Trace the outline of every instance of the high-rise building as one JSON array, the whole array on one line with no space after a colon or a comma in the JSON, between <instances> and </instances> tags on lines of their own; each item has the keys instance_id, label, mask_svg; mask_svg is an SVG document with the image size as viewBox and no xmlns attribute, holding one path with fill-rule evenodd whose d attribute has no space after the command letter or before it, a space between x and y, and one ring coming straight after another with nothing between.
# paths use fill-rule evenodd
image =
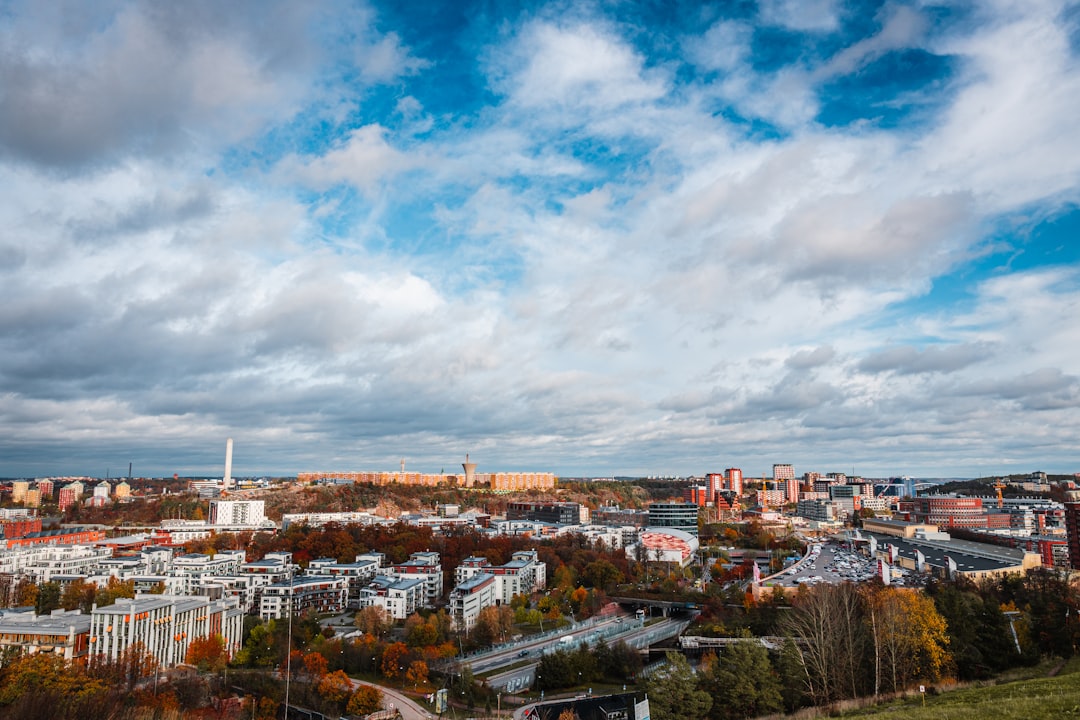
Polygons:
<instances>
[{"instance_id":1,"label":"high-rise building","mask_svg":"<svg viewBox=\"0 0 1080 720\"><path fill-rule=\"evenodd\" d=\"M793 465L789 464L773 464L773 479L778 482L784 480L795 479L795 473Z\"/></svg>"},{"instance_id":2,"label":"high-rise building","mask_svg":"<svg viewBox=\"0 0 1080 720\"><path fill-rule=\"evenodd\" d=\"M1065 520L1068 543L1069 563L1071 568L1075 570L1080 570L1080 501L1065 502Z\"/></svg>"},{"instance_id":3,"label":"high-rise building","mask_svg":"<svg viewBox=\"0 0 1080 720\"><path fill-rule=\"evenodd\" d=\"M20 504L24 503L29 487L29 482L24 480L17 480L12 483L12 502L15 503Z\"/></svg>"},{"instance_id":4,"label":"high-rise building","mask_svg":"<svg viewBox=\"0 0 1080 720\"><path fill-rule=\"evenodd\" d=\"M743 493L743 474L740 468L728 468L725 472L725 477L727 489L731 490L740 495Z\"/></svg>"},{"instance_id":5,"label":"high-rise building","mask_svg":"<svg viewBox=\"0 0 1080 720\"><path fill-rule=\"evenodd\" d=\"M37 480L37 487L40 493L41 502L47 502L51 501L53 497L54 485L53 480Z\"/></svg>"}]
</instances>

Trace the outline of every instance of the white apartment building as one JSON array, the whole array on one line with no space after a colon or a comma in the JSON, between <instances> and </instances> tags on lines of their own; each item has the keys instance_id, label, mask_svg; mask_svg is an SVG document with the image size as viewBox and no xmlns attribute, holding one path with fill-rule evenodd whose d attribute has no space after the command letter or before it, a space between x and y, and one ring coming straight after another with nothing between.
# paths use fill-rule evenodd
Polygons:
<instances>
[{"instance_id":1,"label":"white apartment building","mask_svg":"<svg viewBox=\"0 0 1080 720\"><path fill-rule=\"evenodd\" d=\"M230 656L239 649L242 636L243 612L234 598L216 601L199 596L138 595L134 599L120 598L112 605L95 609L91 615L89 646L91 656L101 656L115 661L126 649L138 643L164 667L171 667L184 661L190 643L196 639L219 634L225 639L227 652Z\"/></svg>"},{"instance_id":2,"label":"white apartment building","mask_svg":"<svg viewBox=\"0 0 1080 720\"><path fill-rule=\"evenodd\" d=\"M374 579L380 568L381 563L377 560L372 558L364 559L357 557L354 563L339 563L334 559L321 559L310 561L307 572L314 574L346 578L348 590L346 604L349 609L361 608L360 599L361 591Z\"/></svg>"},{"instance_id":3,"label":"white apartment building","mask_svg":"<svg viewBox=\"0 0 1080 720\"><path fill-rule=\"evenodd\" d=\"M291 513L282 515L282 531L287 530L291 524L303 524L313 527L319 527L330 523L372 525L390 523L390 519L364 512L328 512L324 513Z\"/></svg>"},{"instance_id":4,"label":"white apartment building","mask_svg":"<svg viewBox=\"0 0 1080 720\"><path fill-rule=\"evenodd\" d=\"M480 611L485 608L496 605L496 595L498 584L495 576L486 572L479 572L468 579L458 584L451 592L449 598L449 612L454 621L457 628L468 631L475 625Z\"/></svg>"},{"instance_id":5,"label":"white apartment building","mask_svg":"<svg viewBox=\"0 0 1080 720\"><path fill-rule=\"evenodd\" d=\"M425 595L422 605L428 607L434 607L439 601L443 593L443 577L440 557L437 552L418 552L412 554L408 560L398 565L392 565L379 570L379 574L398 579L418 579L424 581Z\"/></svg>"},{"instance_id":6,"label":"white apartment building","mask_svg":"<svg viewBox=\"0 0 1080 720\"><path fill-rule=\"evenodd\" d=\"M208 525L221 526L262 526L266 521L265 512L265 500L211 500Z\"/></svg>"},{"instance_id":7,"label":"white apartment building","mask_svg":"<svg viewBox=\"0 0 1080 720\"><path fill-rule=\"evenodd\" d=\"M301 576L263 587L259 605L259 616L264 620L286 618L291 610L293 615L302 614L312 611L319 613L339 613L345 611L347 595L347 579L342 577L316 576Z\"/></svg>"},{"instance_id":8,"label":"white apartment building","mask_svg":"<svg viewBox=\"0 0 1080 720\"><path fill-rule=\"evenodd\" d=\"M83 575L95 573L100 563L113 555L111 549L82 545L43 545L14 548L0 551L0 574L9 574L15 577L27 576L39 585L48 582L56 575Z\"/></svg>"},{"instance_id":9,"label":"white apartment building","mask_svg":"<svg viewBox=\"0 0 1080 720\"><path fill-rule=\"evenodd\" d=\"M29 654L44 653L61 657L69 661L85 658L88 651L88 642L91 617L78 611L55 610L49 615L38 616L33 612L8 612L0 616L0 656L5 656L9 653Z\"/></svg>"},{"instance_id":10,"label":"white apartment building","mask_svg":"<svg viewBox=\"0 0 1080 720\"><path fill-rule=\"evenodd\" d=\"M241 550L222 551L212 556L196 553L178 556L173 558L169 572L170 580L167 584L171 592L179 594L191 594L200 583L222 576L238 575L241 564L245 562L245 553Z\"/></svg>"},{"instance_id":11,"label":"white apartment building","mask_svg":"<svg viewBox=\"0 0 1080 720\"><path fill-rule=\"evenodd\" d=\"M492 566L484 557L468 557L455 570L455 581L458 586L480 573L491 574L495 579L495 600L497 604L509 603L514 595L529 595L546 587L546 564L540 561L536 550L514 552L511 561L502 566Z\"/></svg>"},{"instance_id":12,"label":"white apartment building","mask_svg":"<svg viewBox=\"0 0 1080 720\"><path fill-rule=\"evenodd\" d=\"M379 575L374 578L370 584L361 590L360 597L361 607L382 607L393 619L405 619L424 604L426 595L426 584L423 578L409 578L399 579L384 575Z\"/></svg>"}]
</instances>

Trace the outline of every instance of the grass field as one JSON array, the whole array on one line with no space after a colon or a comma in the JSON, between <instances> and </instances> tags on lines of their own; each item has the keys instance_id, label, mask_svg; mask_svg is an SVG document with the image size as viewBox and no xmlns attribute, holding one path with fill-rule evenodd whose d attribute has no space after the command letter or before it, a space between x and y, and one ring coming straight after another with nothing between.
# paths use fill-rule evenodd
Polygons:
<instances>
[{"instance_id":1,"label":"grass field","mask_svg":"<svg viewBox=\"0 0 1080 720\"><path fill-rule=\"evenodd\" d=\"M924 706L920 697L896 701L871 708L843 713L840 717L872 717L878 720L1048 720L1059 718L1080 718L1080 658L1073 658L1053 677L1038 677L1008 681L961 689L936 695L926 694Z\"/></svg>"}]
</instances>

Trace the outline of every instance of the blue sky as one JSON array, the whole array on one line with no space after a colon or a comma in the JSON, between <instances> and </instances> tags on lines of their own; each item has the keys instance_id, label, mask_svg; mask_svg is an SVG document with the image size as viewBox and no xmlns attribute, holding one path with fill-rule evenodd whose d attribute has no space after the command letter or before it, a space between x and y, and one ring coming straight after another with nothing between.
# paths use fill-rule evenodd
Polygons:
<instances>
[{"instance_id":1,"label":"blue sky","mask_svg":"<svg viewBox=\"0 0 1080 720\"><path fill-rule=\"evenodd\" d=\"M545 470L565 475L698 474L735 465L755 476L784 461L806 470L925 476L1080 471L1080 191L1080 11L1065 2L912 3L765 0L715 3L562 2L278 3L1 2L0 10L0 274L0 476L137 472L150 475L221 473L224 438L234 437L237 474L382 468L450 469L468 452L485 469Z\"/></svg>"}]
</instances>

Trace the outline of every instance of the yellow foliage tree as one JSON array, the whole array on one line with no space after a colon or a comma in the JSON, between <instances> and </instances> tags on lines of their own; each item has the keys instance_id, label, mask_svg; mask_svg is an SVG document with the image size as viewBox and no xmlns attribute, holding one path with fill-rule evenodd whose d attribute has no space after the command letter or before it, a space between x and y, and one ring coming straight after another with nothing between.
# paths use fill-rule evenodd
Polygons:
<instances>
[{"instance_id":1,"label":"yellow foliage tree","mask_svg":"<svg viewBox=\"0 0 1080 720\"><path fill-rule=\"evenodd\" d=\"M318 694L330 702L338 703L346 701L350 696L352 685L350 679L341 669L327 674L322 678L318 685Z\"/></svg>"},{"instance_id":2,"label":"yellow foliage tree","mask_svg":"<svg viewBox=\"0 0 1080 720\"><path fill-rule=\"evenodd\" d=\"M350 698L346 708L347 713L353 715L367 715L375 712L381 709L383 705L383 696L382 692L373 686L362 685Z\"/></svg>"}]
</instances>

